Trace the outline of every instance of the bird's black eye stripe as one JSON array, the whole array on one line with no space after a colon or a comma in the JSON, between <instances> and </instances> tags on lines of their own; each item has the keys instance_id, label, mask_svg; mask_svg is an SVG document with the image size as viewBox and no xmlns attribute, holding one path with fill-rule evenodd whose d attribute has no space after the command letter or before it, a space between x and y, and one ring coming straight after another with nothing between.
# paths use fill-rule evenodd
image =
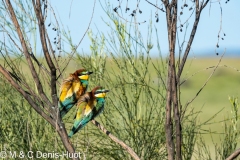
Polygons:
<instances>
[{"instance_id":1,"label":"bird's black eye stripe","mask_svg":"<svg viewBox=\"0 0 240 160\"><path fill-rule=\"evenodd\" d=\"M100 91L95 91L95 94L102 93L104 92L101 90L102 91L98 90Z\"/></svg>"},{"instance_id":2,"label":"bird's black eye stripe","mask_svg":"<svg viewBox=\"0 0 240 160\"><path fill-rule=\"evenodd\" d=\"M79 75L80 76L88 74L85 72L81 72Z\"/></svg>"}]
</instances>

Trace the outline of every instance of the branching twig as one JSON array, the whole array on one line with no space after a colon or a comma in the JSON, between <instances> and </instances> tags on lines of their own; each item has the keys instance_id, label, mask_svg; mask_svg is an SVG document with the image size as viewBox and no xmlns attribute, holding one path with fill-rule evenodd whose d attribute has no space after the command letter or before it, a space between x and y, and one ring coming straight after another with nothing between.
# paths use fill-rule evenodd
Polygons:
<instances>
[{"instance_id":1,"label":"branching twig","mask_svg":"<svg viewBox=\"0 0 240 160\"><path fill-rule=\"evenodd\" d=\"M34 7L35 12L38 22L40 36L42 47L44 54L46 60L48 65L51 72L51 86L50 84L51 90L51 94L54 107L57 107L58 100L57 99L56 81L56 68L49 53L49 52L46 40L46 31L44 23L44 18L41 11L41 4L40 0L37 0L35 5L34 6L34 2L32 2Z\"/></svg>"},{"instance_id":2,"label":"branching twig","mask_svg":"<svg viewBox=\"0 0 240 160\"><path fill-rule=\"evenodd\" d=\"M72 53L71 51L69 58L70 57L68 62L66 64L64 68L63 66L62 72L64 72L64 71L67 67L76 51L77 51L77 49L81 43L82 41L89 29L93 18L95 8L96 0L94 0L94 4L92 12L91 19L90 20L87 28L79 42L73 49ZM60 73L59 76L58 75L57 80L61 75Z\"/></svg>"},{"instance_id":3,"label":"branching twig","mask_svg":"<svg viewBox=\"0 0 240 160\"><path fill-rule=\"evenodd\" d=\"M230 156L225 159L227 160L232 160L239 156L240 152L240 148L236 150L230 155Z\"/></svg>"},{"instance_id":4,"label":"branching twig","mask_svg":"<svg viewBox=\"0 0 240 160\"><path fill-rule=\"evenodd\" d=\"M180 118L183 118L186 111L188 105L193 102L203 89L206 85L215 72L219 65L225 53L225 51L220 58L220 59L217 64L214 68L214 70L213 71L205 82L196 94L191 100L187 102L185 106L182 115L181 113L182 117Z\"/></svg>"},{"instance_id":5,"label":"branching twig","mask_svg":"<svg viewBox=\"0 0 240 160\"><path fill-rule=\"evenodd\" d=\"M154 4L147 0L144 0L147 2L151 5L160 10L163 12L166 12L161 8L160 8Z\"/></svg>"},{"instance_id":6,"label":"branching twig","mask_svg":"<svg viewBox=\"0 0 240 160\"><path fill-rule=\"evenodd\" d=\"M187 46L185 51L181 62L178 69L177 78L177 83L179 83L181 74L182 74L183 69L188 56L189 52L191 48L192 43L194 39L197 29L198 23L200 19L201 12L207 4L209 1L207 0L204 4L200 6L200 9L199 6L199 0L196 0L196 7L195 12L196 12L195 16L195 20L193 26L188 42Z\"/></svg>"},{"instance_id":7,"label":"branching twig","mask_svg":"<svg viewBox=\"0 0 240 160\"><path fill-rule=\"evenodd\" d=\"M134 152L132 148L131 148L122 141L118 139L118 138L113 135L107 130L98 122L96 120L92 120L92 123L97 127L108 136L109 136L109 138L113 140L115 142L122 146L132 157L133 158L136 160L140 160L140 159L136 153Z\"/></svg>"},{"instance_id":8,"label":"branching twig","mask_svg":"<svg viewBox=\"0 0 240 160\"><path fill-rule=\"evenodd\" d=\"M206 2L202 4L201 9L202 9L208 4L209 0L206 0ZM202 0L202 2L203 2L203 1Z\"/></svg>"},{"instance_id":9,"label":"branching twig","mask_svg":"<svg viewBox=\"0 0 240 160\"><path fill-rule=\"evenodd\" d=\"M181 86L183 84L191 78L197 74L203 71L205 71L212 68L215 68L217 66L211 66L209 67L208 67L204 69L202 69L194 73L190 76L183 80L180 84ZM225 65L218 65L218 69L220 67L224 67L232 69L238 72L240 72L240 70L234 67Z\"/></svg>"},{"instance_id":10,"label":"branching twig","mask_svg":"<svg viewBox=\"0 0 240 160\"><path fill-rule=\"evenodd\" d=\"M222 25L222 7L220 2L219 1L220 11L220 27L218 33L218 38L215 50L215 51L218 56L218 53L216 52L216 48L220 48L219 47L220 33L223 32ZM222 38L220 39L224 40L224 38ZM224 35L225 37L225 32Z\"/></svg>"}]
</instances>

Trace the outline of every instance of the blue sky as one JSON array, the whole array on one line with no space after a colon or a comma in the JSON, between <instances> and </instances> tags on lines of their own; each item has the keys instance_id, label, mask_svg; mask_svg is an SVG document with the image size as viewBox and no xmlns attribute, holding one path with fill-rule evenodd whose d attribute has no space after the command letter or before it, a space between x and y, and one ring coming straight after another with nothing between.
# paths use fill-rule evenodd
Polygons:
<instances>
[{"instance_id":1,"label":"blue sky","mask_svg":"<svg viewBox=\"0 0 240 160\"><path fill-rule=\"evenodd\" d=\"M226 5L225 1L221 1L222 11L223 11L222 20L222 31L219 36L225 39L223 40L220 39L219 48L216 48L218 38L217 38L220 27L220 22L221 20L219 3L215 0L208 4L204 10L201 16L196 36L192 45L191 54L200 55L209 54L213 56L215 55L215 50L221 54L226 47L228 56L232 50L240 52L240 12L239 8L240 4L240 0L230 0ZM57 16L59 16L64 27L68 27L71 32L72 39L76 45L86 30L90 20L94 3L94 0L82 1L73 0L71 5L70 1L62 1L56 4L53 0L52 2L52 6L55 10ZM139 27L143 36L146 37L147 33L148 23L152 14L153 25L158 29L158 35L162 53L168 53L167 27L166 29L165 13L159 11L159 21L157 24L154 17L156 9L145 1L141 1L139 6L143 13L137 17L140 22L147 20L147 22L140 25ZM110 30L103 21L103 18L106 22L110 21L103 10L98 0L96 2L96 4L92 22L90 28L95 35L99 31L107 34ZM86 53L90 53L90 41L87 35L86 35L78 50ZM184 22L190 12L189 10L190 6L183 10L184 15L180 18ZM153 39L152 41L155 46L152 51L152 55L157 53L155 32L153 34ZM136 1L130 1L128 6L132 11L136 6ZM111 0L110 3L112 7L118 6L118 0ZM130 12L127 14L123 14L124 18L130 20ZM179 39L182 41L184 33L180 31ZM194 15L189 22L189 30L191 28ZM124 9L126 5L126 0L123 3ZM224 32L227 36L222 36ZM188 30L187 37L190 34ZM105 1L102 1L104 6Z\"/></svg>"}]
</instances>

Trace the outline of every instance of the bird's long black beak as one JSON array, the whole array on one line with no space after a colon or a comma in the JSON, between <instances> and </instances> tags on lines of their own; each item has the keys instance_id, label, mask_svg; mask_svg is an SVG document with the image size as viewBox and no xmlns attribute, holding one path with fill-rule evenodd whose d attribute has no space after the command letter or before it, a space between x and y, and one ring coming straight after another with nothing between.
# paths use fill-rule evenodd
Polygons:
<instances>
[{"instance_id":1,"label":"bird's long black beak","mask_svg":"<svg viewBox=\"0 0 240 160\"><path fill-rule=\"evenodd\" d=\"M110 92L110 90L104 90L104 93Z\"/></svg>"},{"instance_id":2,"label":"bird's long black beak","mask_svg":"<svg viewBox=\"0 0 240 160\"><path fill-rule=\"evenodd\" d=\"M88 71L88 75L92 74L93 72L92 71Z\"/></svg>"}]
</instances>

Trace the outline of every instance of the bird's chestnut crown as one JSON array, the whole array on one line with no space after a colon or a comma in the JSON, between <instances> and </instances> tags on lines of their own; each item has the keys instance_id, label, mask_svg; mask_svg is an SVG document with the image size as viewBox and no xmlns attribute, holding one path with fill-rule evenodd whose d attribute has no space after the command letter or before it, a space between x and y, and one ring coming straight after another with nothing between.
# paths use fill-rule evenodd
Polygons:
<instances>
[{"instance_id":1,"label":"bird's chestnut crown","mask_svg":"<svg viewBox=\"0 0 240 160\"><path fill-rule=\"evenodd\" d=\"M77 75L78 75L79 79L84 80L88 80L89 79L89 75L93 73L92 71L88 71L85 69L80 69L76 71Z\"/></svg>"}]
</instances>

